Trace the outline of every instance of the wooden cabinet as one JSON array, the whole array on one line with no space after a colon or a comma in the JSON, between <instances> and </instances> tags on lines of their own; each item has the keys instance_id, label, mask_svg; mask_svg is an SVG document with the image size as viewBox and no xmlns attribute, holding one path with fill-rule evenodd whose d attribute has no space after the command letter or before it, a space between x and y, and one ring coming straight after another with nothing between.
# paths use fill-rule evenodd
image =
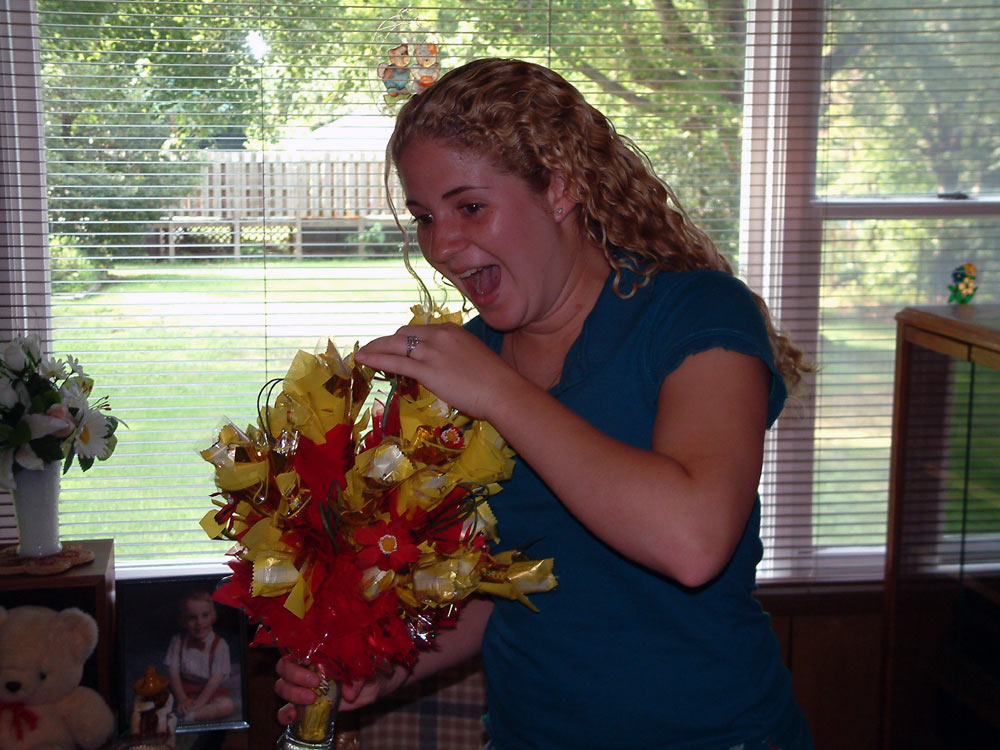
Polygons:
<instances>
[{"instance_id":1,"label":"wooden cabinet","mask_svg":"<svg viewBox=\"0 0 1000 750\"><path fill-rule=\"evenodd\" d=\"M884 745L888 748L1000 747L1000 306L972 305L906 308L897 315L897 346L884 615Z\"/></svg>"},{"instance_id":2,"label":"wooden cabinet","mask_svg":"<svg viewBox=\"0 0 1000 750\"><path fill-rule=\"evenodd\" d=\"M96 649L85 666L83 683L98 690L112 708L116 705L113 683L115 678L114 671L114 556L113 539L73 542L94 553L94 559L90 562L71 568L60 574L43 576L17 574L0 577L0 605L7 607L26 605L44 606L59 610L69 607L78 607L96 618L99 630L99 641Z\"/></svg>"}]
</instances>

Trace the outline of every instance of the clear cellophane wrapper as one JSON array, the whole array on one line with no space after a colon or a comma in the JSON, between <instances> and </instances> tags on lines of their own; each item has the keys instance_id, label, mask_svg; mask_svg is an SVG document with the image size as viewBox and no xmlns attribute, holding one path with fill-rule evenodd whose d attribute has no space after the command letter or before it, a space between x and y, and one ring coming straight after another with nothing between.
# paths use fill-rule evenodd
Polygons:
<instances>
[{"instance_id":1,"label":"clear cellophane wrapper","mask_svg":"<svg viewBox=\"0 0 1000 750\"><path fill-rule=\"evenodd\" d=\"M259 626L253 642L275 645L304 664L322 665L330 682L364 680L400 666L409 669L442 628L453 626L468 597L481 594L517 599L534 608L526 595L554 588L553 560L530 560L515 552L492 552L499 541L497 523L488 502L513 471L513 453L490 424L461 415L415 381L384 376L354 362L354 352L344 359L330 342L322 353L298 352L285 377L264 387L256 424L241 429L228 422L202 455L215 469L215 507L201 521L208 536L233 540L229 563L233 574L215 594L218 601L244 610ZM448 313L429 315L415 307L415 322L457 322ZM388 391L369 408L369 396L380 378Z\"/></svg>"}]
</instances>

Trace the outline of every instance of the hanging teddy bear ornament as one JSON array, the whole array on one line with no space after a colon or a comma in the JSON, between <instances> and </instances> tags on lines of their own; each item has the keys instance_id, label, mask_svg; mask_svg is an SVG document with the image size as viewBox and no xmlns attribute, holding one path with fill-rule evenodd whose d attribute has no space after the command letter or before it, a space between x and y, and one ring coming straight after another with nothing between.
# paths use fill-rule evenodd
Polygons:
<instances>
[{"instance_id":1,"label":"hanging teddy bear ornament","mask_svg":"<svg viewBox=\"0 0 1000 750\"><path fill-rule=\"evenodd\" d=\"M411 93L410 56L408 46L405 42L388 50L388 61L380 62L377 68L378 77L382 80L386 90L384 97L385 102L391 104L397 99L406 99Z\"/></svg>"},{"instance_id":2,"label":"hanging teddy bear ornament","mask_svg":"<svg viewBox=\"0 0 1000 750\"><path fill-rule=\"evenodd\" d=\"M386 59L379 61L376 70L376 76L384 88L381 99L390 111L398 104L404 101L414 94L418 94L434 83L439 77L441 72L440 55L440 44L430 41L412 43L403 41L385 50Z\"/></svg>"},{"instance_id":3,"label":"hanging teddy bear ornament","mask_svg":"<svg viewBox=\"0 0 1000 750\"><path fill-rule=\"evenodd\" d=\"M411 91L416 94L427 88L436 81L440 74L439 47L436 43L416 44L414 50L411 74Z\"/></svg>"}]
</instances>

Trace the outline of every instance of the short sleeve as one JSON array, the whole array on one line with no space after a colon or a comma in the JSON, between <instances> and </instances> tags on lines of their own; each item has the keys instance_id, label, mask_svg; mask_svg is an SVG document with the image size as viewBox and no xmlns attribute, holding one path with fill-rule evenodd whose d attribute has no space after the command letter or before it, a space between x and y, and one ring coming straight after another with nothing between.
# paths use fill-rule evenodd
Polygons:
<instances>
[{"instance_id":1,"label":"short sleeve","mask_svg":"<svg viewBox=\"0 0 1000 750\"><path fill-rule=\"evenodd\" d=\"M742 281L722 271L693 271L678 274L681 278L666 295L657 295L650 314L644 319L653 329L647 332L647 339L650 343L646 371L652 379L651 386L657 389L664 379L690 355L718 347L760 358L772 373L768 407L768 425L772 424L780 413L787 395L784 380L775 363L766 324L754 296Z\"/></svg>"}]
</instances>

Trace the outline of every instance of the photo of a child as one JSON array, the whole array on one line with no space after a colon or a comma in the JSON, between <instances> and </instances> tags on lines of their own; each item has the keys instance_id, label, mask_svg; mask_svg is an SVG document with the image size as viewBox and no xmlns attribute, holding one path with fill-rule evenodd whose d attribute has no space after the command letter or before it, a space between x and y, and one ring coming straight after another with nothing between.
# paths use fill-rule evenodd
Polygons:
<instances>
[{"instance_id":1,"label":"photo of a child","mask_svg":"<svg viewBox=\"0 0 1000 750\"><path fill-rule=\"evenodd\" d=\"M202 723L223 719L233 713L236 706L223 684L230 675L231 666L230 651L227 642L215 632L214 627L218 617L215 603L208 590L194 589L182 595L179 604L179 623L182 630L171 638L164 661L168 669L170 685L176 704L176 713L181 724Z\"/></svg>"},{"instance_id":2,"label":"photo of a child","mask_svg":"<svg viewBox=\"0 0 1000 750\"><path fill-rule=\"evenodd\" d=\"M221 575L196 575L185 577L119 580L116 586L116 606L118 617L118 648L122 670L119 687L123 734L133 730L127 723L137 697L132 688L150 670L161 675L172 706L170 713L176 723L179 748L181 735L247 727L245 697L247 628L244 615L240 611L216 603L211 596L221 580Z\"/></svg>"}]
</instances>

